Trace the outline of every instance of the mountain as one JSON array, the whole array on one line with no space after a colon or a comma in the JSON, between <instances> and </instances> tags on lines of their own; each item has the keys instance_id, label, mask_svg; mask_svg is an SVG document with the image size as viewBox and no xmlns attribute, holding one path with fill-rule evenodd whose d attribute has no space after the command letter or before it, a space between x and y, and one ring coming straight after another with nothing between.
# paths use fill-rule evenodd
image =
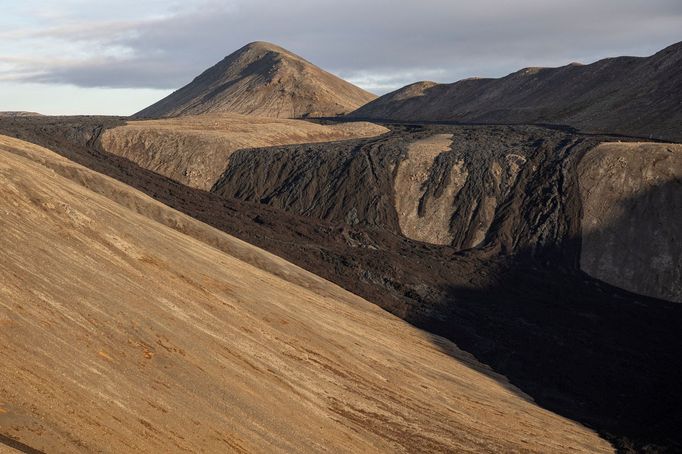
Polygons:
<instances>
[{"instance_id":1,"label":"mountain","mask_svg":"<svg viewBox=\"0 0 682 454\"><path fill-rule=\"evenodd\" d=\"M210 113L236 113L266 117L287 118L336 116L350 112L372 100L375 96L323 70L300 57L276 45L263 42L254 42L243 47L197 77L192 82L156 103L137 113L135 117L151 118Z\"/></svg>"},{"instance_id":2,"label":"mountain","mask_svg":"<svg viewBox=\"0 0 682 454\"><path fill-rule=\"evenodd\" d=\"M624 450L656 446L680 451L679 412L682 404L679 326L682 322L682 305L641 295L675 300L680 297L678 223L674 207L680 205L681 146L662 143L639 144L624 138L533 126L391 125L391 132L366 139L236 150L229 157L227 168L211 191L190 188L144 167L153 161L135 162L103 149L99 139L125 122L112 117L29 117L21 119L0 119L0 132L41 144L96 171L114 177L177 210L286 259L374 303L418 327L447 338L506 377L545 408L590 426ZM196 230L195 224L155 209L147 211L156 221L220 247L220 242ZM178 126L177 142L192 148L193 138L181 139L194 127L188 116ZM75 175L86 184L92 177ZM140 206L134 198L126 206Z\"/></svg>"},{"instance_id":3,"label":"mountain","mask_svg":"<svg viewBox=\"0 0 682 454\"><path fill-rule=\"evenodd\" d=\"M243 149L281 145L332 141L377 136L389 130L371 123L359 122L325 125L300 120L267 118L234 114L206 114L154 120L127 121L125 125L103 131L99 138L98 144L104 151L125 157L148 169L169 177L183 184L206 190L210 189L228 165L230 155L238 150Z\"/></svg>"},{"instance_id":4,"label":"mountain","mask_svg":"<svg viewBox=\"0 0 682 454\"><path fill-rule=\"evenodd\" d=\"M568 452L610 452L610 446L591 430L539 407L504 379L443 338L418 330L366 301L286 261L181 214L123 184L78 165L35 145L0 135L0 275L0 360L4 367L0 389L0 450L9 447L24 452L419 452L481 451Z\"/></svg>"},{"instance_id":5,"label":"mountain","mask_svg":"<svg viewBox=\"0 0 682 454\"><path fill-rule=\"evenodd\" d=\"M423 129L421 133L396 131L375 138L331 143L295 145L240 150L232 154L223 174L211 190L220 196L261 203L335 223L359 224L388 230L420 242L452 247L455 251L496 248L514 254L530 250L542 254L575 236L581 236L582 270L602 280L634 292L682 303L682 271L678 265L682 257L677 231L678 213L670 207L682 206L682 144L621 142L615 136L584 136L558 130L526 126L443 126Z\"/></svg>"},{"instance_id":6,"label":"mountain","mask_svg":"<svg viewBox=\"0 0 682 454\"><path fill-rule=\"evenodd\" d=\"M385 95L352 112L350 117L407 121L449 121L509 124L546 123L568 125L588 132L606 132L682 141L682 42L673 45L649 57L620 57L601 60L588 65L574 64L556 68L526 68L499 79L472 78L449 84L438 84L431 82L419 82Z\"/></svg>"}]
</instances>

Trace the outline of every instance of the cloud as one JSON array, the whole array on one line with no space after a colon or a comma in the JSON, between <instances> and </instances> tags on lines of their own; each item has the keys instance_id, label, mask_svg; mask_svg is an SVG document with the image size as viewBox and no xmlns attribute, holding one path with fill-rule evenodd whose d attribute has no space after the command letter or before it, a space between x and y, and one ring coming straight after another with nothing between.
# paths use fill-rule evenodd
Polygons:
<instances>
[{"instance_id":1,"label":"cloud","mask_svg":"<svg viewBox=\"0 0 682 454\"><path fill-rule=\"evenodd\" d=\"M0 41L11 41L14 54L21 53L25 62L5 63L4 76L31 82L71 84L84 87L176 88L188 82L201 71L248 42L258 40L272 41L298 53L319 66L346 77L365 87L381 93L414 81L426 79L447 82L471 76L500 76L524 66L554 66L574 61L590 62L602 57L624 54L647 55L680 39L679 32L682 28L682 2L667 0L604 0L600 1L480 0L476 1L430 0L396 2L392 0L282 0L277 2L257 0L163 2L159 0L148 2L132 16L127 8L141 3L123 0L102 19L93 14L92 1L68 0L62 8L25 21L24 25L4 28ZM55 58L54 51L66 54Z\"/></svg>"}]
</instances>

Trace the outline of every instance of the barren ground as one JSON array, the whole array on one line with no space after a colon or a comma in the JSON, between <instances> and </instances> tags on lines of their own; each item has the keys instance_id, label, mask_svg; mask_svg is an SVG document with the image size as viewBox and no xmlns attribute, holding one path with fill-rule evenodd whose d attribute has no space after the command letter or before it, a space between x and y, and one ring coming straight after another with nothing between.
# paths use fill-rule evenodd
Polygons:
<instances>
[{"instance_id":1,"label":"barren ground","mask_svg":"<svg viewBox=\"0 0 682 454\"><path fill-rule=\"evenodd\" d=\"M293 120L250 117L234 114L190 116L158 120L128 121L125 125L105 130L99 138L99 144L106 151L126 158L148 169L169 177L184 184L201 189L210 189L228 166L230 154L240 149L279 145L321 142L371 137L385 133L388 129L370 123L360 122L326 126L299 120Z\"/></svg>"},{"instance_id":2,"label":"barren ground","mask_svg":"<svg viewBox=\"0 0 682 454\"><path fill-rule=\"evenodd\" d=\"M242 176L243 196L270 193L251 202L187 187L98 148L91 139L102 129L121 125L120 119L91 117L0 119L0 131L43 144L80 163L121 180L156 199L210 225L269 250L366 298L417 326L449 338L506 377L545 408L589 425L625 452L680 450L682 360L681 305L633 294L591 277L580 270L581 205L579 164L598 143L620 138L584 135L560 129L512 126L389 125L393 132L385 137L312 145L242 150L232 156L230 178ZM449 170L462 160L469 176L457 197L455 233L452 246L436 246L400 236L394 210L392 166L405 156L410 144L440 133L454 136L452 149L436 157L423 197L429 204L450 189ZM487 227L475 208L482 196L495 196L495 220ZM486 227L486 242L473 249L464 249ZM634 200L669 193L648 187ZM603 223L602 228L623 228L619 220ZM168 225L181 230L184 225L169 221ZM643 250L649 246L639 238Z\"/></svg>"},{"instance_id":3,"label":"barren ground","mask_svg":"<svg viewBox=\"0 0 682 454\"><path fill-rule=\"evenodd\" d=\"M502 379L442 338L424 333L344 290L274 256L191 219L114 180L81 167L42 148L0 136L0 219L3 260L0 264L0 355L3 366L0 390L0 427L5 445L29 447L48 452L211 451L311 452L332 449L338 452L408 451L607 452L610 446L591 431L536 406ZM183 229L202 233L201 240L179 232ZM151 219L161 217L167 226Z\"/></svg>"},{"instance_id":4,"label":"barren ground","mask_svg":"<svg viewBox=\"0 0 682 454\"><path fill-rule=\"evenodd\" d=\"M376 96L318 67L297 55L271 43L263 42L253 42L234 52L196 77L193 81L135 115L141 118L153 118L222 113L234 113L273 118L293 118L334 116L350 112L376 98Z\"/></svg>"}]
</instances>

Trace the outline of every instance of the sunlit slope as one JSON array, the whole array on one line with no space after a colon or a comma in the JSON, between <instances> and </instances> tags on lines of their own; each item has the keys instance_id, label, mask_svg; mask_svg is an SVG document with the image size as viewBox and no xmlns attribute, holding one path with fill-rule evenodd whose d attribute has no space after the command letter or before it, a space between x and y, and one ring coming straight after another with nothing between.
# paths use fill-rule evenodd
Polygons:
<instances>
[{"instance_id":1,"label":"sunlit slope","mask_svg":"<svg viewBox=\"0 0 682 454\"><path fill-rule=\"evenodd\" d=\"M376 98L376 96L318 67L299 56L274 44L260 41L250 43L229 55L213 66L204 71L191 82L164 98L134 115L141 118L171 117L196 114L234 113L274 118L329 117L350 112Z\"/></svg>"},{"instance_id":2,"label":"sunlit slope","mask_svg":"<svg viewBox=\"0 0 682 454\"><path fill-rule=\"evenodd\" d=\"M45 452L257 452L534 451L539 452L606 451L610 448L591 431L537 407L448 342L419 331L361 299L278 258L192 220L115 181L80 167L39 147L0 136L0 434Z\"/></svg>"},{"instance_id":3,"label":"sunlit slope","mask_svg":"<svg viewBox=\"0 0 682 454\"><path fill-rule=\"evenodd\" d=\"M155 120L129 121L126 125L106 130L100 136L98 144L104 151L124 157L143 167L171 178L183 184L205 190L209 190L227 167L232 153L241 149L281 145L326 142L376 136L388 132L386 128L366 122L357 122L334 125L322 125L306 121L256 117L234 114L211 114Z\"/></svg>"}]
</instances>

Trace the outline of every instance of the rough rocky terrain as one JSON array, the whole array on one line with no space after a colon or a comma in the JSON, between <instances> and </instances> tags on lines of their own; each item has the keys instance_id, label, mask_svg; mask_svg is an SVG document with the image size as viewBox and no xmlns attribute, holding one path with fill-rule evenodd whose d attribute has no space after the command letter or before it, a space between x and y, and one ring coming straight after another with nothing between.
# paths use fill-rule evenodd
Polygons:
<instances>
[{"instance_id":1,"label":"rough rocky terrain","mask_svg":"<svg viewBox=\"0 0 682 454\"><path fill-rule=\"evenodd\" d=\"M682 144L622 143L604 143L593 149L581 160L578 171L583 208L582 233L581 268L591 275L612 284L632 291L682 303L682 207Z\"/></svg>"},{"instance_id":2,"label":"rough rocky terrain","mask_svg":"<svg viewBox=\"0 0 682 454\"><path fill-rule=\"evenodd\" d=\"M582 268L591 275L635 292L674 301L682 301L679 236L682 213L669 207L681 206L682 152L678 144L649 143L636 146L624 142L599 145L609 136L583 136L562 130L523 126L438 126L419 133L401 129L369 140L240 150L232 156L229 166L212 191L224 197L262 203L335 223L372 225L424 242L445 245L464 250L478 246L495 247L507 253L551 247L574 236L583 238ZM581 179L583 205L566 192L567 180ZM617 207L625 199L632 199L637 206ZM666 192L653 197L653 191ZM616 216L629 219L621 222Z\"/></svg>"},{"instance_id":3,"label":"rough rocky terrain","mask_svg":"<svg viewBox=\"0 0 682 454\"><path fill-rule=\"evenodd\" d=\"M441 154L450 150L453 138L453 134L440 134L416 141L410 144L405 159L397 165L393 187L396 212L400 230L406 237L430 243L448 245L454 240L450 234L450 225L455 199L457 195L467 178L467 171L463 169L462 161L452 167L448 176L450 181L445 191L437 198L425 198L426 186L428 182L434 162Z\"/></svg>"},{"instance_id":4,"label":"rough rocky terrain","mask_svg":"<svg viewBox=\"0 0 682 454\"><path fill-rule=\"evenodd\" d=\"M133 186L164 203L220 229L266 249L336 283L420 327L449 338L506 377L543 407L591 426L624 452L679 450L682 400L679 384L682 380L682 337L679 330L682 319L682 305L632 294L593 278L580 270L581 203L578 164L600 142L613 142L618 138L583 135L563 130L532 127L434 126L390 126L393 132L385 137L329 144L322 150L314 146L274 148L282 156L314 157L323 177L340 163L347 170L341 174L360 190L348 191L349 197L365 196L369 187L394 188L394 181L379 163L399 163L401 154L409 155L410 144L428 145L428 137L454 138L435 175L446 174L463 159L468 171L467 183L473 197L485 190L499 199L485 241L474 249L461 249L469 234L458 234L452 245L433 245L402 236L395 209L390 217L394 196L379 197L376 211L392 222L375 222L360 208L349 222L327 222L311 215L299 216L291 206L284 210L258 202L241 201L184 186L117 156L102 152L93 139L101 129L121 125L120 119L102 118L41 119L0 119L0 131L46 145L61 154ZM506 161L511 152L526 158L526 163L516 174L511 190L495 184L493 161ZM435 193L446 181L436 176L427 185ZM304 159L290 161L296 169ZM338 213L341 219L349 213L346 208ZM370 191L370 199L382 194ZM383 148L384 161L377 159Z\"/></svg>"},{"instance_id":5,"label":"rough rocky terrain","mask_svg":"<svg viewBox=\"0 0 682 454\"><path fill-rule=\"evenodd\" d=\"M348 113L377 97L323 70L300 57L274 44L262 42L254 42L238 50L201 74L190 83L158 102L137 113L135 117L152 118L211 113L236 113L266 117L289 118L334 116Z\"/></svg>"},{"instance_id":6,"label":"rough rocky terrain","mask_svg":"<svg viewBox=\"0 0 682 454\"><path fill-rule=\"evenodd\" d=\"M42 148L0 135L0 218L3 259L0 265L0 358L3 364L0 391L0 428L3 445L49 452L169 452L173 451L232 452L450 452L454 451L609 452L611 447L593 432L538 407L497 375L444 339L416 329L367 302L283 260L196 221L116 181L75 164ZM198 237L181 230L199 232Z\"/></svg>"},{"instance_id":7,"label":"rough rocky terrain","mask_svg":"<svg viewBox=\"0 0 682 454\"><path fill-rule=\"evenodd\" d=\"M418 82L383 96L351 113L351 117L381 120L422 121L446 121L517 124L550 123L570 126L589 132L605 132L671 140L682 140L682 43L677 43L649 57L620 57L601 60L588 65L574 64L556 68L526 68L499 79L471 78L448 84L438 84L431 82Z\"/></svg>"},{"instance_id":8,"label":"rough rocky terrain","mask_svg":"<svg viewBox=\"0 0 682 454\"><path fill-rule=\"evenodd\" d=\"M146 168L169 177L184 184L201 189L210 189L226 169L232 153L239 149L280 145L332 141L381 135L389 130L375 124L358 122L330 125L323 125L297 120L263 118L233 114L215 114L155 120L129 121L124 125L104 130L96 140L103 150L129 159Z\"/></svg>"}]
</instances>

